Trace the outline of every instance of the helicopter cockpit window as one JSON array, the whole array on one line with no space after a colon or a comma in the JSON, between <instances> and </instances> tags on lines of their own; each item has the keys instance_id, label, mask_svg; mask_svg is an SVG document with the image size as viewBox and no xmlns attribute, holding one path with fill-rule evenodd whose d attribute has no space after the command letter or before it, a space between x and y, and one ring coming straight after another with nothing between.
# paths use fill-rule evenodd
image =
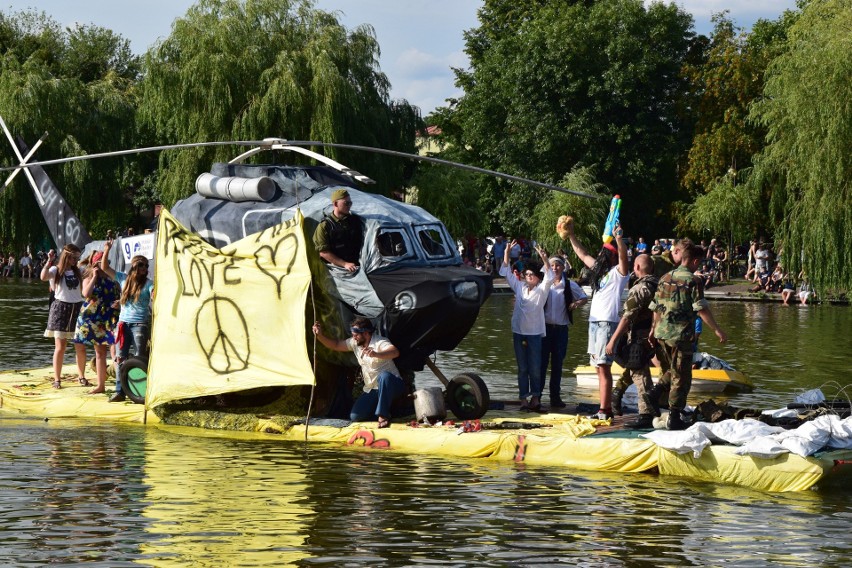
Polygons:
<instances>
[{"instance_id":1,"label":"helicopter cockpit window","mask_svg":"<svg viewBox=\"0 0 852 568\"><path fill-rule=\"evenodd\" d=\"M403 229L389 229L385 228L376 236L376 243L380 254L384 257L403 258L411 255L412 251L405 233Z\"/></svg>"},{"instance_id":2,"label":"helicopter cockpit window","mask_svg":"<svg viewBox=\"0 0 852 568\"><path fill-rule=\"evenodd\" d=\"M449 248L446 244L443 234L439 228L435 226L416 227L417 237L422 247L428 258L444 258L450 256Z\"/></svg>"}]
</instances>

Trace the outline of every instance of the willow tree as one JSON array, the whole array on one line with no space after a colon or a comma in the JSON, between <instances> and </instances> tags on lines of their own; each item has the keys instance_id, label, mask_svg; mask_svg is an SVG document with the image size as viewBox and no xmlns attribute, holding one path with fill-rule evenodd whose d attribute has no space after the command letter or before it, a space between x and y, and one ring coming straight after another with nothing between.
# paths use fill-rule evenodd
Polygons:
<instances>
[{"instance_id":1,"label":"willow tree","mask_svg":"<svg viewBox=\"0 0 852 568\"><path fill-rule=\"evenodd\" d=\"M777 58L768 69L764 100L754 108L755 117L768 131L768 144L755 161L755 170L749 181L757 188L772 187L772 208L780 215L775 234L784 242L784 263L794 271L802 264L817 288L852 290L852 138L852 34L852 0L816 0L806 4L797 22L789 30L789 50Z\"/></svg>"},{"instance_id":2,"label":"willow tree","mask_svg":"<svg viewBox=\"0 0 852 568\"><path fill-rule=\"evenodd\" d=\"M739 172L731 171L708 185L708 191L698 196L685 215L684 226L696 231L709 231L712 235L729 236L732 244L746 240L754 236L755 223L765 209L762 204L759 192L750 184L738 183L737 177L739 174L741 180L748 177L751 168Z\"/></svg>"},{"instance_id":3,"label":"willow tree","mask_svg":"<svg viewBox=\"0 0 852 568\"><path fill-rule=\"evenodd\" d=\"M379 48L372 27L364 25L348 31L332 14L315 9L309 0L200 0L174 23L170 35L151 49L145 57L145 75L140 113L144 124L161 143L260 139L271 136L297 140L311 140L371 146L414 152L418 112L406 102L390 101L388 80L378 67ZM192 192L194 178L214 161L228 160L235 154L234 148L179 150L162 155L160 189L167 205ZM402 184L406 163L375 155L325 149L321 151L379 181L379 190L386 193Z\"/></svg>"},{"instance_id":4,"label":"willow tree","mask_svg":"<svg viewBox=\"0 0 852 568\"><path fill-rule=\"evenodd\" d=\"M0 16L0 113L13 133L31 145L47 130L48 136L36 155L40 159L95 153L126 148L134 143L135 109L134 89L140 69L139 59L131 54L128 41L109 30L93 26L81 26L65 29L44 13L30 11ZM121 159L79 162L45 168L48 174L93 234L126 222L127 211L125 193L141 177L137 169ZM19 175L12 186L0 196L0 238L18 245L46 244L46 228L24 175ZM3 136L1 154L4 165L15 165L17 161Z\"/></svg>"},{"instance_id":5,"label":"willow tree","mask_svg":"<svg viewBox=\"0 0 852 568\"><path fill-rule=\"evenodd\" d=\"M605 186L597 182L593 171L589 168L577 167L560 180L559 185L582 192L591 197L584 197L568 193L550 192L545 199L535 206L531 222L533 229L532 237L552 253L561 248L571 256L573 267L583 267L581 263L574 253L568 241L563 241L557 234L555 230L557 219L563 215L571 215L574 219L576 236L590 251L592 255L596 254L600 246L604 223L609 211L611 196ZM624 227L628 232L631 227Z\"/></svg>"}]
</instances>

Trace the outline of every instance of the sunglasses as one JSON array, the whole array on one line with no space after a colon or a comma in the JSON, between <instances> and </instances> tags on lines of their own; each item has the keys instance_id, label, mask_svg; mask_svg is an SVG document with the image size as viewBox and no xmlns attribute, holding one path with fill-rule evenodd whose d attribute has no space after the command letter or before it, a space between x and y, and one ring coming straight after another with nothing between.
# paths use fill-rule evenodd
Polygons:
<instances>
[{"instance_id":1,"label":"sunglasses","mask_svg":"<svg viewBox=\"0 0 852 568\"><path fill-rule=\"evenodd\" d=\"M535 272L529 271L525 271L523 275L528 277L531 276L538 276Z\"/></svg>"},{"instance_id":2,"label":"sunglasses","mask_svg":"<svg viewBox=\"0 0 852 568\"><path fill-rule=\"evenodd\" d=\"M344 204L342 205L350 206L352 205L352 201L350 200L346 200L342 202Z\"/></svg>"}]
</instances>

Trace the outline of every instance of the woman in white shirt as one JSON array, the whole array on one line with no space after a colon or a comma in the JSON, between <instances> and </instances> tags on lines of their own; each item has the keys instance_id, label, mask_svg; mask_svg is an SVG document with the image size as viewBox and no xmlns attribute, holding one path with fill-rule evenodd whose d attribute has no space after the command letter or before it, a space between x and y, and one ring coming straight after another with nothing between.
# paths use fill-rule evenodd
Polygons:
<instances>
[{"instance_id":1,"label":"woman in white shirt","mask_svg":"<svg viewBox=\"0 0 852 568\"><path fill-rule=\"evenodd\" d=\"M56 296L50 308L47 326L44 337L53 337L55 344L53 358L54 379L53 387L57 389L61 388L61 375L68 339L73 339L77 320L83 301L81 272L77 264L80 258L81 250L73 244L66 244L63 249L57 266L53 266L55 255L53 250L49 250L47 262L42 269L40 276L41 281L51 281ZM79 376L78 380L82 385L91 386L85 378L86 353L84 344L75 344L76 360Z\"/></svg>"},{"instance_id":2,"label":"woman in white shirt","mask_svg":"<svg viewBox=\"0 0 852 568\"><path fill-rule=\"evenodd\" d=\"M568 328L572 321L572 312L587 302L587 295L577 283L565 277L565 260L558 256L549 258L548 263L553 273L553 280L544 309L546 329L546 333L542 341L541 379L542 391L547 384L547 369L550 364L549 400L551 409L565 408L566 404L561 398L562 364L566 356L569 336Z\"/></svg>"},{"instance_id":3,"label":"woman in white shirt","mask_svg":"<svg viewBox=\"0 0 852 568\"><path fill-rule=\"evenodd\" d=\"M542 382L541 377L541 352L542 338L545 334L544 307L553 278L547 258L541 249L536 249L540 256L545 267L544 280L540 278L538 270L525 266L522 276L523 282L512 272L510 264L510 251L518 243L514 239L506 249L500 272L515 295L515 300L512 318L513 343L518 367L518 376L519 398L522 410L541 411Z\"/></svg>"}]
</instances>

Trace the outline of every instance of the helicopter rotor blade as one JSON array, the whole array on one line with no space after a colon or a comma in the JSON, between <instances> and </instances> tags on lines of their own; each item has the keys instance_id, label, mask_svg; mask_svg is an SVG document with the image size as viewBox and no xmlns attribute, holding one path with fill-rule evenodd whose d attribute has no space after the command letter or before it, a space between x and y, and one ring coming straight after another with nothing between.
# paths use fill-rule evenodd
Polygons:
<instances>
[{"instance_id":1,"label":"helicopter rotor blade","mask_svg":"<svg viewBox=\"0 0 852 568\"><path fill-rule=\"evenodd\" d=\"M528 179L487 169L442 159L373 147L336 143L329 143L317 141L297 141L275 138L268 138L260 141L225 141L190 143L154 146L134 149L108 152L50 160L37 161L10 167L0 167L0 171L5 171L36 166L45 166L61 164L76 161L119 156L176 149L225 146L257 146L271 149L272 145L340 148L377 153L397 157L447 166L496 177L514 182L522 183L552 190L598 200L598 196L593 195L555 185Z\"/></svg>"}]
</instances>

